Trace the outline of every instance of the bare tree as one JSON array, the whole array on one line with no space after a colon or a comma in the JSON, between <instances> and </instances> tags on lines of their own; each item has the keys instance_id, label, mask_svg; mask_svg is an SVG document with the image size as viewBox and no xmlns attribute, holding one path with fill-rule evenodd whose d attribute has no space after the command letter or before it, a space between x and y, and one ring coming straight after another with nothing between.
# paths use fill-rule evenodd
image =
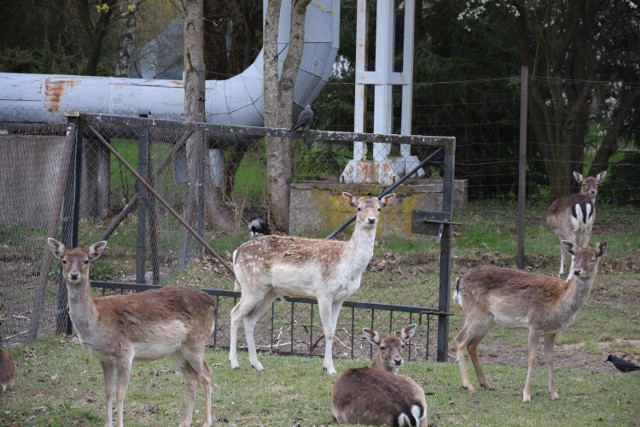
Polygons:
<instances>
[{"instance_id":1,"label":"bare tree","mask_svg":"<svg viewBox=\"0 0 640 427\"><path fill-rule=\"evenodd\" d=\"M196 224L200 232L204 232L204 218L196 218L196 213L205 208L209 225L225 231L229 230L232 226L229 214L224 214L229 210L224 208L219 192L213 185L208 158L205 151L204 135L200 132L194 132L193 136L187 141L187 160L190 186L188 190L185 216L190 223ZM203 39L203 0L182 0L180 5L184 18L184 61L185 71L184 88L185 92L184 105L187 122L205 122L205 73ZM199 200L203 200L206 206L198 206Z\"/></svg>"},{"instance_id":2,"label":"bare tree","mask_svg":"<svg viewBox=\"0 0 640 427\"><path fill-rule=\"evenodd\" d=\"M278 58L277 41L281 0L270 0L268 4L264 32L264 83L265 127L274 127L289 128L291 124L294 87L297 71L301 61L304 44L304 31L305 11L311 0L292 0L291 16L290 39L289 49L284 63L282 76L278 79ZM292 178L292 154L290 138L267 138L267 200L273 220L277 228L287 231L289 223L289 188Z\"/></svg>"},{"instance_id":3,"label":"bare tree","mask_svg":"<svg viewBox=\"0 0 640 427\"><path fill-rule=\"evenodd\" d=\"M124 22L120 44L117 54L114 76L119 77L129 77L130 75L132 54L135 50L136 38L136 30L138 11L144 0L131 0L131 4L127 7L126 11L122 14L125 20Z\"/></svg>"}]
</instances>

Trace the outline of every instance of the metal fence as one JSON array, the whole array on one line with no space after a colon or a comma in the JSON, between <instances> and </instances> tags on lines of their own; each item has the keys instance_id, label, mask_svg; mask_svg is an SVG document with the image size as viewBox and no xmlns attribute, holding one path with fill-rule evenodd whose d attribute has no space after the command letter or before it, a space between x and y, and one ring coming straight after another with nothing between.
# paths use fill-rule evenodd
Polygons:
<instances>
[{"instance_id":1,"label":"metal fence","mask_svg":"<svg viewBox=\"0 0 640 427\"><path fill-rule=\"evenodd\" d=\"M58 267L45 248L46 236L55 236L68 245L88 245L98 240L109 239L109 252L91 267L92 283L104 293L136 291L155 286L192 285L207 289L218 301L218 320L212 343L216 346L228 346L228 315L240 295L233 291L233 278L228 268L232 250L248 238L246 225L253 217L267 215L265 151L261 136L290 137L288 130L190 124L169 120L87 114L75 114L67 127L50 128L37 135L25 128L0 136L3 190L12 206L0 209L0 234L4 248L0 268L2 296L0 334L5 346L24 342L44 334L72 332L66 310L66 292ZM384 250L385 240L395 238L391 232L378 238L382 250L365 272L361 289L344 305L336 333L336 357L369 357L370 345L358 338L363 327L392 331L413 323L422 324L412 341L411 358L445 360L448 330L450 240L454 198L453 174L455 138L440 137L380 135L339 132L306 131L294 139L295 163L293 188L300 193L321 195L300 197L291 201L298 223L297 233L319 237L336 230L336 225L347 226L335 238L350 238L349 207L336 208L336 187L363 196L362 186L340 184L338 179L357 141L374 147L383 141L399 148L402 143L423 156L417 170L426 174L420 181L438 186L434 212L414 211L413 230L421 233L432 229L440 251L412 255L435 259L441 271L424 271L418 267L409 274L385 268L385 257L395 256L393 251ZM274 303L270 316L265 314L256 327L256 340L259 350L323 355L322 328L314 300L288 299ZM186 172L186 141L199 132L212 148L202 153L214 164L228 165L208 170L224 205L234 213L236 230L223 236L215 230L204 230L204 211L187 216L189 178ZM398 211L391 210L383 214L383 225L389 230L412 223L411 215L394 219ZM412 182L397 179L394 191L410 197ZM386 190L382 185L368 185L363 192L378 195ZM204 210L204 201L195 204Z\"/></svg>"}]
</instances>

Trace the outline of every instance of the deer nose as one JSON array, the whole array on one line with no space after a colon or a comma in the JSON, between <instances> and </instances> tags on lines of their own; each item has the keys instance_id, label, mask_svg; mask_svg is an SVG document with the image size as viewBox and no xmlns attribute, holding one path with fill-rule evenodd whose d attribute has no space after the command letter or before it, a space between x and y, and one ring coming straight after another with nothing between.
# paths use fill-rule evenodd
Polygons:
<instances>
[{"instance_id":1,"label":"deer nose","mask_svg":"<svg viewBox=\"0 0 640 427\"><path fill-rule=\"evenodd\" d=\"M582 270L580 269L575 269L574 271L574 275L577 276L579 276L580 275Z\"/></svg>"},{"instance_id":2,"label":"deer nose","mask_svg":"<svg viewBox=\"0 0 640 427\"><path fill-rule=\"evenodd\" d=\"M395 360L394 358L394 362L396 366L401 366L403 362L403 358L396 358Z\"/></svg>"},{"instance_id":3,"label":"deer nose","mask_svg":"<svg viewBox=\"0 0 640 427\"><path fill-rule=\"evenodd\" d=\"M376 222L376 218L374 217L368 217L367 220L368 223L371 224L375 224Z\"/></svg>"},{"instance_id":4,"label":"deer nose","mask_svg":"<svg viewBox=\"0 0 640 427\"><path fill-rule=\"evenodd\" d=\"M79 276L79 273L70 273L69 276L70 279L76 281L74 280L78 280Z\"/></svg>"}]
</instances>

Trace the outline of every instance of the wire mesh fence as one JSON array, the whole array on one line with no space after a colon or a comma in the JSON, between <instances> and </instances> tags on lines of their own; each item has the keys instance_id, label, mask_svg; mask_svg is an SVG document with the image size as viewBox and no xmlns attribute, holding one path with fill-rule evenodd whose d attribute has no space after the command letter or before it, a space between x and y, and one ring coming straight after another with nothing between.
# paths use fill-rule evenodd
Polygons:
<instances>
[{"instance_id":1,"label":"wire mesh fence","mask_svg":"<svg viewBox=\"0 0 640 427\"><path fill-rule=\"evenodd\" d=\"M67 138L67 125L38 128L15 127L5 124L0 139L0 187L4 202L0 210L0 336L3 346L27 342L30 334L51 334L61 331L60 319L66 315L57 306L64 289L56 262L46 262L45 240L48 234L76 240L83 246L105 238L109 243L108 254L92 266L92 280L103 283L143 283L155 285L192 285L220 291L216 346L228 345L228 314L238 298L233 294L233 277L218 259L185 241L184 229L171 211L149 193L143 194L148 212L143 225L139 225L140 191L135 178L89 129L83 129L83 144ZM518 177L517 156L519 98L515 86L496 79L477 82L418 84L415 91L429 93L438 104L416 104L414 135L454 135L456 139L456 177L466 179L465 189L456 194L455 211L458 215L471 205L472 214L484 218L504 214L504 207L512 204L514 219ZM351 302L412 307L439 307L438 254L435 235L418 236L410 233L410 217L394 218L393 212L383 214L384 227L394 232L379 236L375 257L363 276L361 289L352 296ZM234 229L224 233L208 228L204 239L229 264L233 250L248 239L247 223L254 218L270 219L266 186L266 157L264 141L254 135L224 139L205 134L209 164L221 164L210 173L222 206L231 213ZM353 155L353 142L328 140L309 141L298 134L293 139L295 157L292 187L292 234L324 238L353 214L339 198L340 177ZM172 209L185 214L189 195L186 143L193 133L177 126L153 125L145 130L149 155L140 157L141 129L97 118L90 124L137 171L146 160L149 182ZM413 341L415 357L435 358L437 318L416 312L354 307L344 307L338 326L334 353L347 357L366 357L371 348L358 338L363 327L391 330L416 322L431 326L419 329ZM323 342L317 307L310 304L279 302L258 322L256 337L260 350L322 354ZM640 184L631 172L638 167L638 154L632 139L620 141L620 149L609 165L607 178L601 186L599 202L616 206L636 202ZM527 197L529 206L544 206L551 201L549 182L543 172L545 161L531 143L527 155ZM423 169L425 177L406 184L418 185L424 181L441 182L445 157L438 154ZM585 144L585 165L595 153L609 129L603 129ZM477 241L480 253L490 223L484 227L464 228L464 233ZM385 186L371 184L364 189L355 185L346 190L358 195L379 194ZM411 154L422 160L434 152L431 146L411 146ZM329 107L319 103L313 107L319 117L330 115ZM140 226L147 238L141 261L139 257ZM205 228L206 218L193 217L190 223L197 229ZM79 196L78 215L74 217L73 206L64 202ZM375 157L376 146L368 141L367 160ZM80 187L75 190L67 177L78 174ZM352 231L349 227L335 238L348 239ZM570 171L576 166L570 161L557 160ZM80 170L74 170L76 155L82 158ZM615 222L615 217L600 217L599 222ZM527 219L544 226L544 217ZM431 202L437 212L438 191ZM79 218L74 237L72 219ZM638 132L633 122L628 124L630 131ZM28 108L17 115L28 117ZM396 191L412 191L406 185ZM402 254L394 249L404 244Z\"/></svg>"},{"instance_id":2,"label":"wire mesh fence","mask_svg":"<svg viewBox=\"0 0 640 427\"><path fill-rule=\"evenodd\" d=\"M25 146L42 158L18 155L7 151L12 171L18 181L30 173L27 164L44 171L32 186L47 195L40 196L24 183L10 194L11 198L24 198L23 214L4 217L5 243L15 252L25 252L31 257L33 274L20 284L8 274L2 292L17 303L3 306L2 337L8 345L27 341L41 334L71 332L64 301L65 286L56 263L43 247L48 235L85 246L95 241L109 239L109 253L92 267L91 277L107 294L133 288L117 284L190 285L206 288L218 299L219 313L214 340L217 345L228 346L228 314L238 298L229 268L231 251L248 238L246 225L253 217L267 212L264 185L264 149L258 142L236 167L236 181L229 184L215 174L225 175L223 171L202 163L218 190L217 194L236 219L235 230L227 230L224 236L215 231L204 235L216 256L205 255L201 247L194 246L185 230L184 217L193 229L204 228L204 204L190 217L188 206L190 182L185 144L191 135L203 131L206 140L212 140L205 127L200 131L177 121L113 117L98 115L71 117L66 135L35 136L23 131L5 135L3 147ZM388 250L365 275L367 294L356 294L344 309L351 312L339 325L336 340L339 354L358 358L370 353L370 348L358 339L362 328L398 329L415 322L432 324L428 316L447 315L437 308L440 285L437 274L399 276L384 270L385 259L394 255ZM302 154L295 168L295 184L312 183L312 188L298 191L306 196L291 196L300 230L316 236L326 235L355 213L338 192L339 188L363 195L357 184L346 185L326 179L327 175L337 175L344 162L331 164L331 152L349 151L348 143L327 132L325 139L312 144L329 156L305 160ZM258 324L256 338L259 349L321 355L323 334L317 307L313 301L297 300L274 304L270 316L265 316ZM436 354L436 327L423 329L413 340L412 357L433 358ZM407 219L398 217L399 209L385 214L381 226L390 234L393 229L406 228ZM441 177L435 173L431 178L439 183L438 209L443 207L442 195L446 188ZM369 184L363 194L376 195L384 189L380 184ZM220 147L204 153L215 167ZM433 145L435 165L443 165L436 140ZM136 184L136 172L148 182L148 189ZM353 228L348 227L336 238L349 239ZM36 225L28 242L24 237L28 228ZM256 187L243 186L243 175ZM412 197L408 191L398 187L398 194ZM25 247L15 248L12 240L19 240ZM12 263L16 258L7 254L6 263ZM452 152L452 138L445 139ZM408 137L406 142L426 137ZM316 181L307 180L313 172ZM309 152L311 146L298 148ZM309 166L310 161L322 167ZM315 198L308 193L319 193Z\"/></svg>"}]
</instances>

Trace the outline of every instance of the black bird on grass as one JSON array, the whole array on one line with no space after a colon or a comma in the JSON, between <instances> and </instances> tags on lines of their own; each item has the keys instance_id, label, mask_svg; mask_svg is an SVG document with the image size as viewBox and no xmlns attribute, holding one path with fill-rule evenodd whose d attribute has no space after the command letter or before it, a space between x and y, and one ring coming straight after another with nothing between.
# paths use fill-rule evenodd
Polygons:
<instances>
[{"instance_id":1,"label":"black bird on grass","mask_svg":"<svg viewBox=\"0 0 640 427\"><path fill-rule=\"evenodd\" d=\"M307 105L303 111L301 112L296 121L292 126L289 132L293 132L303 127L307 127L308 128L310 124L314 117L314 113L311 107L311 105Z\"/></svg>"},{"instance_id":2,"label":"black bird on grass","mask_svg":"<svg viewBox=\"0 0 640 427\"><path fill-rule=\"evenodd\" d=\"M612 354L610 354L605 362L609 361L613 363L613 364L619 371L624 372L628 372L640 370L640 366L633 363L622 358L620 358Z\"/></svg>"},{"instance_id":3,"label":"black bird on grass","mask_svg":"<svg viewBox=\"0 0 640 427\"><path fill-rule=\"evenodd\" d=\"M251 231L251 238L256 237L262 235L269 235L271 234L268 223L261 219L255 219L249 224L249 228Z\"/></svg>"}]
</instances>

